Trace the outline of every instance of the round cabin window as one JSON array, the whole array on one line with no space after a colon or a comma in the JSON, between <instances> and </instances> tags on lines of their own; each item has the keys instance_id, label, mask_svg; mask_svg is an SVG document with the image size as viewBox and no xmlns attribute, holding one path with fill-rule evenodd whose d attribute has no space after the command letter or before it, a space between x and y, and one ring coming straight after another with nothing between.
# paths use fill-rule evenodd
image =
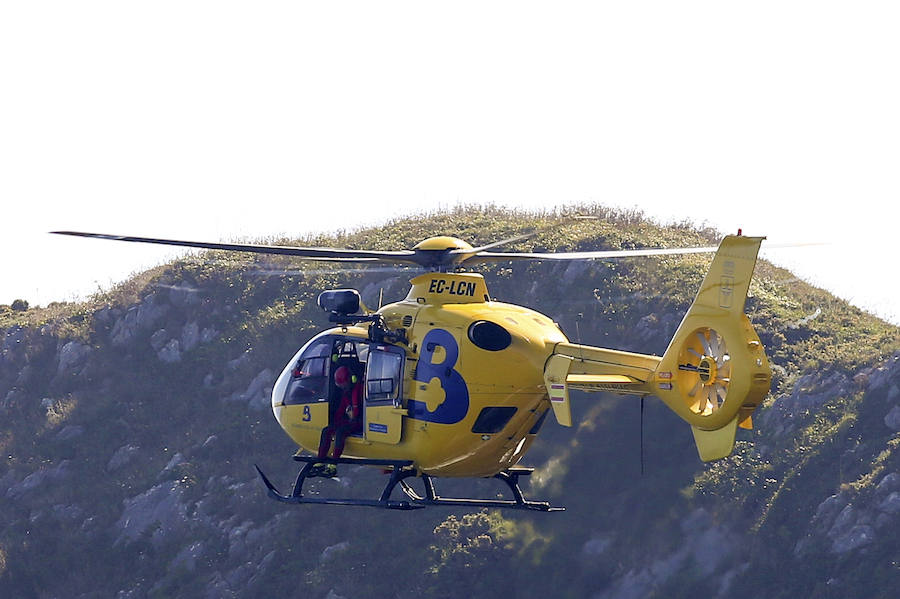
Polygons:
<instances>
[{"instance_id":1,"label":"round cabin window","mask_svg":"<svg viewBox=\"0 0 900 599\"><path fill-rule=\"evenodd\" d=\"M508 348L512 340L510 333L503 327L495 323L488 321L476 321L468 328L468 337L473 344L482 349L490 351L498 351Z\"/></svg>"}]
</instances>

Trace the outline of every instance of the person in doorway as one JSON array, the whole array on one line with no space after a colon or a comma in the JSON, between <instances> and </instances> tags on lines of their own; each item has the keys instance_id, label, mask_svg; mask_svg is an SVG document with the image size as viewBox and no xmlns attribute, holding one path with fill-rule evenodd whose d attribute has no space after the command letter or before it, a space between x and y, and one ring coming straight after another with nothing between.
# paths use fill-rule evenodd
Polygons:
<instances>
[{"instance_id":1,"label":"person in doorway","mask_svg":"<svg viewBox=\"0 0 900 599\"><path fill-rule=\"evenodd\" d=\"M353 434L358 434L362 432L362 406L363 384L351 371L347 366L341 366L334 372L334 380L341 393L337 408L330 424L322 430L317 456L320 460L327 459L333 441L334 445L331 457L335 459L339 458L343 452L346 436ZM334 464L320 463L313 465L312 475L330 477L334 476L337 470Z\"/></svg>"}]
</instances>

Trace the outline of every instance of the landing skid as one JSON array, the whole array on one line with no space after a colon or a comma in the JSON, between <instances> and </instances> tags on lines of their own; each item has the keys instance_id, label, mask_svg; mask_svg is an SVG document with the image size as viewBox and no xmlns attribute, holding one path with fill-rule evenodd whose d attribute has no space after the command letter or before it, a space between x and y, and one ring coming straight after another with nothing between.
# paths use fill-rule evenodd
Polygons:
<instances>
[{"instance_id":1,"label":"landing skid","mask_svg":"<svg viewBox=\"0 0 900 599\"><path fill-rule=\"evenodd\" d=\"M418 474L411 461L401 460L381 460L354 458L344 458L320 460L314 456L295 456L294 460L306 463L298 474L290 495L283 494L272 484L259 467L255 466L271 498L281 502L297 504L318 504L362 506L404 510L420 509L428 506L479 507L540 511L544 512L563 511L565 507L553 507L547 502L525 500L519 485L519 477L532 475L533 468L512 467L500 472L492 477L504 482L511 491L513 499L478 499L441 497L435 491L434 478L426 474ZM379 499L327 498L303 495L303 485L307 478L311 478L311 472L314 464L321 462L337 464L368 465L390 469L390 477ZM424 482L425 496L420 496L406 480L420 476ZM399 485L407 499L396 500L391 499L392 492Z\"/></svg>"}]
</instances>

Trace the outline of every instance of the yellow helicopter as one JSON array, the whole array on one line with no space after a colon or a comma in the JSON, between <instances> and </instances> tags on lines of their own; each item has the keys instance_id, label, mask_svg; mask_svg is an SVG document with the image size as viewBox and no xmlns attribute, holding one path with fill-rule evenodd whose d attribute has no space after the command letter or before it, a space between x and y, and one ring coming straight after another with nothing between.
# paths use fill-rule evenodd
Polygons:
<instances>
[{"instance_id":1,"label":"yellow helicopter","mask_svg":"<svg viewBox=\"0 0 900 599\"><path fill-rule=\"evenodd\" d=\"M282 502L373 506L394 509L413 509L433 505L492 507L546 511L564 509L524 498L518 480L534 470L517 465L533 443L550 411L562 426L572 426L569 390L657 397L691 426L701 460L712 461L732 453L737 427L752 428L751 415L770 390L771 372L763 347L743 308L763 237L729 235L716 247L545 253L497 252L494 248L531 236L526 234L476 248L455 237L429 237L410 250L379 251L200 242L56 231L65 235L219 250L274 254L334 262L412 264L430 271L413 278L406 299L374 310L367 309L354 289L323 290L317 301L335 326L314 336L291 358L274 385L271 405L277 422L301 449L293 458L303 464L290 494L282 494L257 467L270 496ZM583 260L703 252L716 252L698 293L662 357L571 343L552 319L529 308L492 300L483 275L457 270L478 263L523 260ZM302 493L305 481L318 473L322 463L375 465L392 474L379 499L329 498ZM360 388L359 427L346 438L343 453L338 458L317 456L324 429L333 426L342 392L334 380L338 369L349 374ZM443 498L435 490L434 477L495 477L508 486L512 499ZM424 483L424 495L417 492L407 480L418 476ZM399 485L404 499L391 498Z\"/></svg>"}]
</instances>

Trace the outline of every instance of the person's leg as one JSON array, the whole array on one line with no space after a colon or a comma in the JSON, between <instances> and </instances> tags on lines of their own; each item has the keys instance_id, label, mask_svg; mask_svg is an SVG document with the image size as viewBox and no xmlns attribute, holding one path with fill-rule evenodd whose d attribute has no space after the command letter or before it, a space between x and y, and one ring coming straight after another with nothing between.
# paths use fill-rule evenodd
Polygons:
<instances>
[{"instance_id":1,"label":"person's leg","mask_svg":"<svg viewBox=\"0 0 900 599\"><path fill-rule=\"evenodd\" d=\"M338 458L342 455L346 438L349 433L353 431L354 427L351 423L342 423L336 427L333 455L334 458Z\"/></svg>"},{"instance_id":2,"label":"person's leg","mask_svg":"<svg viewBox=\"0 0 900 599\"><path fill-rule=\"evenodd\" d=\"M320 438L320 442L317 454L318 459L324 459L328 456L328 451L331 445L332 440L335 435L335 427L329 426L322 430L322 433Z\"/></svg>"}]
</instances>

